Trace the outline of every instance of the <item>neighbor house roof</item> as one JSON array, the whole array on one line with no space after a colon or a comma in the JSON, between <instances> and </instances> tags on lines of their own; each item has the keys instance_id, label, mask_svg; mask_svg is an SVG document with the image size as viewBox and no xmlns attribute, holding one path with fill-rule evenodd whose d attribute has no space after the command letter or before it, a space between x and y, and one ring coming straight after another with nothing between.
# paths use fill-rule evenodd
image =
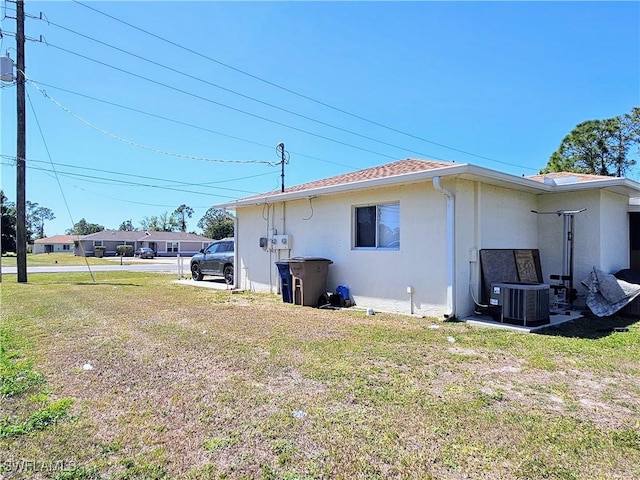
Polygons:
<instances>
[{"instance_id":1,"label":"neighbor house roof","mask_svg":"<svg viewBox=\"0 0 640 480\"><path fill-rule=\"evenodd\" d=\"M125 242L144 241L170 241L177 242L181 241L204 242L212 242L212 239L199 235L190 233L178 232L135 231L105 230L103 231L83 236L81 240L106 241L121 241Z\"/></svg>"},{"instance_id":2,"label":"neighbor house roof","mask_svg":"<svg viewBox=\"0 0 640 480\"><path fill-rule=\"evenodd\" d=\"M616 177L568 172L552 172L543 174L528 176L527 178L544 183L550 183L550 179L555 185L562 184L588 182L602 180L610 180Z\"/></svg>"},{"instance_id":3,"label":"neighbor house roof","mask_svg":"<svg viewBox=\"0 0 640 480\"><path fill-rule=\"evenodd\" d=\"M574 174L564 172L526 177L513 175L469 164L416 159L406 159L387 164L306 183L296 186L286 188L284 192L274 191L248 197L216 206L216 208L234 208L246 206L287 201L359 190L427 181L437 177L452 177L504 187L535 194L563 191L579 190L586 188L604 188L631 197L640 195L640 184L624 178L598 176L594 175Z\"/></svg>"},{"instance_id":4,"label":"neighbor house roof","mask_svg":"<svg viewBox=\"0 0 640 480\"><path fill-rule=\"evenodd\" d=\"M53 235L55 236L41 238L34 241L35 244L73 244L79 237L75 235Z\"/></svg>"}]
</instances>

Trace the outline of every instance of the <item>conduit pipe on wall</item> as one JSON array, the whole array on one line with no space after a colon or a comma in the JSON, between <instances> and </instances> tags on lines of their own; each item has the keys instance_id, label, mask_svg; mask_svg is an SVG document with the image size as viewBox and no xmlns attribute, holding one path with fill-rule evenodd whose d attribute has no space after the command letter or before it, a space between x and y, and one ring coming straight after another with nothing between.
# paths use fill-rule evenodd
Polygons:
<instances>
[{"instance_id":1,"label":"conduit pipe on wall","mask_svg":"<svg viewBox=\"0 0 640 480\"><path fill-rule=\"evenodd\" d=\"M446 231L447 253L446 257L447 267L447 302L448 312L443 316L448 320L456 320L456 288L455 265L455 196L453 192L443 187L441 184L439 176L434 176L432 182L435 188L446 197Z\"/></svg>"}]
</instances>

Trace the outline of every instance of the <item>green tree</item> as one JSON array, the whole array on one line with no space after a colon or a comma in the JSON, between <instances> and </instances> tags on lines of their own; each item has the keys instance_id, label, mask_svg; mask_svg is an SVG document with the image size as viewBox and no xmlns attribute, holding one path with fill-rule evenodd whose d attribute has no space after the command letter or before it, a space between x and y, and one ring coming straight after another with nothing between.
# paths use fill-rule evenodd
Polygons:
<instances>
[{"instance_id":1,"label":"green tree","mask_svg":"<svg viewBox=\"0 0 640 480\"><path fill-rule=\"evenodd\" d=\"M634 107L630 113L616 117L602 120L588 120L577 125L562 141L559 147L551 156L546 167L540 173L558 172L562 171L610 176L622 176L637 163L631 155L637 155L638 151L633 151L633 147L640 145L640 108Z\"/></svg>"},{"instance_id":2,"label":"green tree","mask_svg":"<svg viewBox=\"0 0 640 480\"><path fill-rule=\"evenodd\" d=\"M119 227L119 231L135 231L138 230L134 227L131 219L122 222Z\"/></svg>"},{"instance_id":3,"label":"green tree","mask_svg":"<svg viewBox=\"0 0 640 480\"><path fill-rule=\"evenodd\" d=\"M15 203L8 200L3 191L0 189L1 238L0 243L0 249L3 254L7 252L16 252L16 218Z\"/></svg>"},{"instance_id":4,"label":"green tree","mask_svg":"<svg viewBox=\"0 0 640 480\"><path fill-rule=\"evenodd\" d=\"M203 217L199 220L197 226L202 229L204 235L210 238L216 239L220 239L234 236L234 220L225 211L211 207L207 211Z\"/></svg>"},{"instance_id":5,"label":"green tree","mask_svg":"<svg viewBox=\"0 0 640 480\"><path fill-rule=\"evenodd\" d=\"M101 225L87 222L83 217L82 219L75 223L73 228L66 230L65 234L72 235L86 235L102 231L106 228Z\"/></svg>"},{"instance_id":6,"label":"green tree","mask_svg":"<svg viewBox=\"0 0 640 480\"><path fill-rule=\"evenodd\" d=\"M185 233L187 229L186 220L187 218L191 218L194 212L192 208L184 204L182 204L174 211L172 215L176 217L181 231Z\"/></svg>"},{"instance_id":7,"label":"green tree","mask_svg":"<svg viewBox=\"0 0 640 480\"><path fill-rule=\"evenodd\" d=\"M165 211L158 216L144 217L140 223L143 230L150 231L172 232L178 230L179 222L175 216Z\"/></svg>"},{"instance_id":8,"label":"green tree","mask_svg":"<svg viewBox=\"0 0 640 480\"><path fill-rule=\"evenodd\" d=\"M36 203L27 202L27 217L29 241L45 237L44 229L45 221L52 220L56 218L52 210L46 207L40 206Z\"/></svg>"}]
</instances>

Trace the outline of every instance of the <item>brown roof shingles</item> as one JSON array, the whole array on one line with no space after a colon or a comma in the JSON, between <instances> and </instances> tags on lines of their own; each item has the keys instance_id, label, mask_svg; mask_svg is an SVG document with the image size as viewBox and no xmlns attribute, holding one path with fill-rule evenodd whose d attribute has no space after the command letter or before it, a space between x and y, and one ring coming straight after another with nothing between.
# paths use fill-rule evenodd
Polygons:
<instances>
[{"instance_id":1,"label":"brown roof shingles","mask_svg":"<svg viewBox=\"0 0 640 480\"><path fill-rule=\"evenodd\" d=\"M550 173L528 176L529 179L540 182L544 182L544 178L559 179L566 179L570 178L575 177L578 183L591 181L608 179L609 180L620 177L605 176L599 175L587 174L568 172L552 172Z\"/></svg>"},{"instance_id":2,"label":"brown roof shingles","mask_svg":"<svg viewBox=\"0 0 640 480\"><path fill-rule=\"evenodd\" d=\"M40 238L42 239L36 239L33 243L44 244L70 244L75 243L73 242L79 238L75 235L53 235L55 236Z\"/></svg>"},{"instance_id":3,"label":"brown roof shingles","mask_svg":"<svg viewBox=\"0 0 640 480\"><path fill-rule=\"evenodd\" d=\"M290 193L316 189L326 187L349 184L367 180L377 179L447 167L454 165L454 162L449 162L415 159L406 159L387 164L339 175L286 188L284 193ZM256 198L282 193L279 191L273 191L262 194L253 196L246 198Z\"/></svg>"}]
</instances>

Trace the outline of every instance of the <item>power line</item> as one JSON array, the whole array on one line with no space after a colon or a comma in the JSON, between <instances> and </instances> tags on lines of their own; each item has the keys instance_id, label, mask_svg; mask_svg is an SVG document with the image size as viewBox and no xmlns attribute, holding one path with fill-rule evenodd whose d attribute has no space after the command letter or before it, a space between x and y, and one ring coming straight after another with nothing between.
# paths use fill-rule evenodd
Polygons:
<instances>
[{"instance_id":1,"label":"power line","mask_svg":"<svg viewBox=\"0 0 640 480\"><path fill-rule=\"evenodd\" d=\"M106 63L67 49L47 42L46 45L84 59L104 66L127 74L132 76L186 95L247 115L271 123L335 143L376 155L396 160L396 157L378 152L365 148L357 146L338 140L290 125L236 108L196 94L169 85L152 79Z\"/></svg>"},{"instance_id":2,"label":"power line","mask_svg":"<svg viewBox=\"0 0 640 480\"><path fill-rule=\"evenodd\" d=\"M53 170L54 175L63 199L63 201L71 222L72 228L75 223L63 189L53 162L51 154L33 104L27 91L27 97L37 126L51 165ZM85 258L85 262L93 282L95 283L95 278L88 262L87 256L83 255ZM79 240L78 235L76 240Z\"/></svg>"},{"instance_id":3,"label":"power line","mask_svg":"<svg viewBox=\"0 0 640 480\"><path fill-rule=\"evenodd\" d=\"M40 85L51 88L74 95L137 113L199 130L229 138L262 147L272 150L274 146L265 144L244 138L224 133L204 127L179 120L127 106L86 94L81 93L50 84L37 80L31 80ZM322 162L357 170L358 168L352 166L310 155L299 152L292 151L292 153L299 157L303 157Z\"/></svg>"},{"instance_id":4,"label":"power line","mask_svg":"<svg viewBox=\"0 0 640 480\"><path fill-rule=\"evenodd\" d=\"M337 126L328 123L290 110L239 92L168 66L121 48L81 33L53 22L46 20L49 24L61 29L115 50L151 64L214 87L224 91L272 108L327 127L387 146L435 159L443 160L430 154L414 150L387 142Z\"/></svg>"},{"instance_id":5,"label":"power line","mask_svg":"<svg viewBox=\"0 0 640 480\"><path fill-rule=\"evenodd\" d=\"M103 198L124 203L147 206L165 208L175 208L175 205L169 205L140 202L130 200L126 200L122 198L107 196L109 195L99 194L92 190L88 190L80 186L71 184L72 187L92 195ZM201 209L210 208L210 205L206 206L194 206L191 208L197 209Z\"/></svg>"},{"instance_id":6,"label":"power line","mask_svg":"<svg viewBox=\"0 0 640 480\"><path fill-rule=\"evenodd\" d=\"M54 98L50 96L34 82L29 79L29 83L33 85L43 96L51 101L61 109L81 122L105 135L135 147L151 151L155 153L186 159L221 163L264 164L270 164L270 162L259 160L232 160L216 159L205 157L201 157L164 151L150 146L137 143L103 129L97 126L76 114L63 105Z\"/></svg>"},{"instance_id":7,"label":"power line","mask_svg":"<svg viewBox=\"0 0 640 480\"><path fill-rule=\"evenodd\" d=\"M238 198L232 196L187 190L164 186L142 183L123 180L111 179L104 177L68 172L56 171L56 175L82 180L93 183L99 183L92 180L107 181L111 185L132 186L159 189L207 196L234 199ZM53 172L56 170L32 166L28 166L29 169L38 171L49 172ZM3 165L10 165L10 163L2 162Z\"/></svg>"},{"instance_id":8,"label":"power line","mask_svg":"<svg viewBox=\"0 0 640 480\"><path fill-rule=\"evenodd\" d=\"M260 192L223 187L217 187L212 185L218 183L226 183L230 181L238 180L238 179L210 182L184 182L175 180L120 172L102 169L93 168L62 163L47 162L42 160L37 160L30 158L27 160L32 163L50 163L53 167L58 166L102 173L121 176L129 178L137 178L139 179L166 182L184 186L200 186L208 188L230 191L248 194L256 194ZM238 178L241 179L252 178L260 176L272 175L276 176L277 171ZM0 157L6 158L14 160L16 158L8 155L0 155ZM102 180L112 180L103 177ZM115 178L113 182L119 182Z\"/></svg>"},{"instance_id":9,"label":"power line","mask_svg":"<svg viewBox=\"0 0 640 480\"><path fill-rule=\"evenodd\" d=\"M123 20L77 0L71 0L75 3L127 26L183 50L224 67L268 85L309 101L357 119L382 128L425 142L454 151L489 161L515 167L531 170L538 170L533 168L502 161L456 148L421 137L369 119L298 92L223 62L167 39Z\"/></svg>"}]
</instances>

